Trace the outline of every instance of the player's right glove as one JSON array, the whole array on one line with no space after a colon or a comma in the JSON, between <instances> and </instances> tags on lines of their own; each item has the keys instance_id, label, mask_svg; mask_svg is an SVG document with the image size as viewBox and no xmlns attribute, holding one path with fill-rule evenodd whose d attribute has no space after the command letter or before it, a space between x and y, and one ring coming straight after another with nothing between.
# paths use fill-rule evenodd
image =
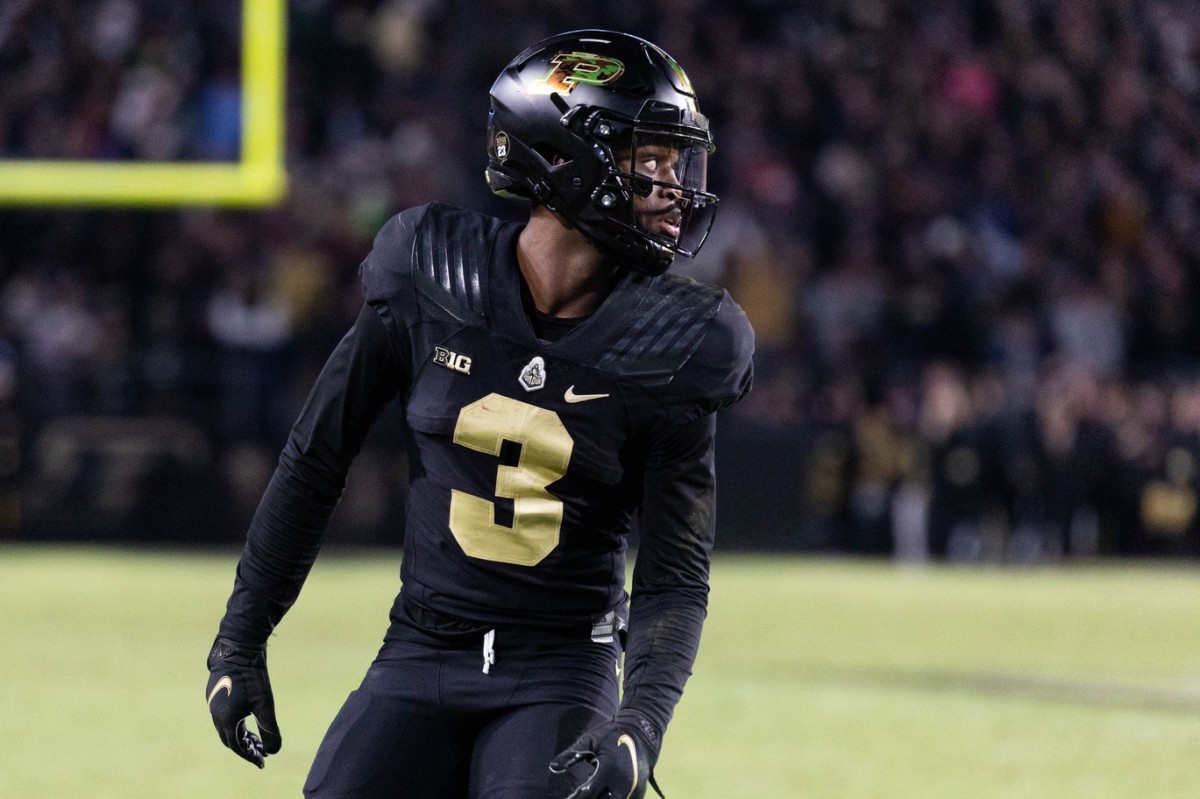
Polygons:
<instances>
[{"instance_id":1,"label":"player's right glove","mask_svg":"<svg viewBox=\"0 0 1200 799\"><path fill-rule=\"evenodd\" d=\"M550 765L551 772L562 773L581 763L589 763L593 768L591 773L565 799L644 799L648 781L658 790L652 776L652 769L659 752L649 741L658 739L650 726L639 717L622 710L614 720L600 724L587 730L569 747L554 758Z\"/></svg>"},{"instance_id":2,"label":"player's right glove","mask_svg":"<svg viewBox=\"0 0 1200 799\"><path fill-rule=\"evenodd\" d=\"M220 738L225 745L246 760L263 769L265 757L281 750L281 738L275 716L273 697L266 665L265 647L251 647L217 637L207 660L210 675L206 692L208 706ZM245 718L252 714L257 722L259 736L247 729Z\"/></svg>"}]
</instances>

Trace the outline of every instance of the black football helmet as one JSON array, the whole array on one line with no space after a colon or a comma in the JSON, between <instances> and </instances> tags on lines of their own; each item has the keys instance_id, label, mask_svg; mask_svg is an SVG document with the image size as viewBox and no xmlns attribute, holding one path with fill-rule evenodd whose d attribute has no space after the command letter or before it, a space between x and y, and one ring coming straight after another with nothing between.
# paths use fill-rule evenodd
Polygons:
<instances>
[{"instance_id":1,"label":"black football helmet","mask_svg":"<svg viewBox=\"0 0 1200 799\"><path fill-rule=\"evenodd\" d=\"M699 112L695 93L683 70L666 52L649 42L628 34L602 30L580 30L551 37L522 52L503 70L490 91L487 182L495 194L544 204L630 268L655 276L667 270L677 252L692 257L706 239L715 215L718 198L705 190L707 158L714 148L707 118ZM635 211L635 196L646 198L657 192L673 198L668 223L646 226ZM653 161L638 154L667 148L674 168L646 170L637 165Z\"/></svg>"}]
</instances>

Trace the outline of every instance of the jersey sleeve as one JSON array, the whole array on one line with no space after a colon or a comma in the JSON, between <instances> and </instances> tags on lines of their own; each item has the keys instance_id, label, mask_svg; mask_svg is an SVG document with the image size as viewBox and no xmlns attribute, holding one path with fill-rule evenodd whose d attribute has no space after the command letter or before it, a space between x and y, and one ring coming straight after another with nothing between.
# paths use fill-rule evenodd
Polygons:
<instances>
[{"instance_id":1,"label":"jersey sleeve","mask_svg":"<svg viewBox=\"0 0 1200 799\"><path fill-rule=\"evenodd\" d=\"M671 425L676 425L710 414L736 403L750 391L753 380L754 333L745 314L732 298L725 293L698 346L668 386L664 396Z\"/></svg>"},{"instance_id":2,"label":"jersey sleeve","mask_svg":"<svg viewBox=\"0 0 1200 799\"><path fill-rule=\"evenodd\" d=\"M348 470L375 419L389 400L403 390L408 378L404 362L395 356L396 343L378 304L368 304L326 362L291 433L250 525L219 635L248 645L262 645L296 599L314 561L330 517L341 496Z\"/></svg>"},{"instance_id":3,"label":"jersey sleeve","mask_svg":"<svg viewBox=\"0 0 1200 799\"><path fill-rule=\"evenodd\" d=\"M653 745L658 747L692 670L707 610L709 570L714 539L716 411L741 399L750 389L752 378L753 333L742 310L725 294L700 344L668 387L664 416L651 434L643 488L643 503L639 521L641 540L633 575L622 714L632 715Z\"/></svg>"},{"instance_id":4,"label":"jersey sleeve","mask_svg":"<svg viewBox=\"0 0 1200 799\"><path fill-rule=\"evenodd\" d=\"M415 235L426 212L425 206L404 211L391 218L376 235L371 251L360 266L359 273L365 302L376 311L391 337L399 359L407 360L407 353L400 346L408 341L407 326L415 311L415 291L413 283L412 252Z\"/></svg>"},{"instance_id":5,"label":"jersey sleeve","mask_svg":"<svg viewBox=\"0 0 1200 799\"><path fill-rule=\"evenodd\" d=\"M634 570L627 643L623 711L636 713L641 727L656 748L691 673L707 608L709 567L713 540L715 501L714 441L715 417L711 413L653 434L644 482L644 500L640 517L641 541Z\"/></svg>"}]
</instances>

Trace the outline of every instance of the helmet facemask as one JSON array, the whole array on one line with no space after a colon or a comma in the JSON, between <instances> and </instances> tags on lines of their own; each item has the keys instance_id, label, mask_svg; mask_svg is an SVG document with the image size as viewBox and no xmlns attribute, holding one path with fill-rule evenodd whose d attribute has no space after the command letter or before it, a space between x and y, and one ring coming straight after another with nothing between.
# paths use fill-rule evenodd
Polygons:
<instances>
[{"instance_id":1,"label":"helmet facemask","mask_svg":"<svg viewBox=\"0 0 1200 799\"><path fill-rule=\"evenodd\" d=\"M705 126L646 122L617 118L603 111L577 107L564 118L564 125L574 127L581 116L580 134L594 142L594 152L606 172L584 203L564 216L600 245L616 252L632 269L654 275L666 271L676 253L692 257L704 242L715 218L718 198L707 190L707 159L714 146Z\"/></svg>"}]
</instances>

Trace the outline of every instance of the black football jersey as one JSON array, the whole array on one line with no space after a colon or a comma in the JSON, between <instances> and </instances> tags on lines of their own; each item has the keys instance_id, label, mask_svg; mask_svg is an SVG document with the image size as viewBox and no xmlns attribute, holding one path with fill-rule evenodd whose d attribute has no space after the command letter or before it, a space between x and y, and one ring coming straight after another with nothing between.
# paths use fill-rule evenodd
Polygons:
<instances>
[{"instance_id":1,"label":"black football jersey","mask_svg":"<svg viewBox=\"0 0 1200 799\"><path fill-rule=\"evenodd\" d=\"M404 405L411 436L410 485L402 578L409 600L455 617L491 624L578 623L618 608L624 602L624 553L631 520L643 499L652 445L741 397L749 385L752 336L743 314L723 290L677 276L625 277L592 316L556 342L538 340L524 310L515 252L521 225L434 204L402 213L383 228L360 272L368 304L382 309L393 345L409 376ZM711 479L670 488L687 494L682 504L704 509L702 527L711 528ZM643 519L649 539L660 525L696 524L687 519ZM686 533L703 548L711 529L693 529Z\"/></svg>"},{"instance_id":2,"label":"black football jersey","mask_svg":"<svg viewBox=\"0 0 1200 799\"><path fill-rule=\"evenodd\" d=\"M524 308L515 244L522 226L439 204L401 212L383 227L360 271L367 304L318 377L251 524L220 634L237 642L261 644L297 597L361 443L384 404L400 398L409 430L409 486L399 607L415 608L477 628L588 629L625 611L625 556L632 518L638 514L641 539L629 618L626 693L661 732L690 671L705 611L713 523L715 411L739 399L750 388L753 335L743 313L723 290L669 273L654 278L627 273L595 312L556 341L539 340Z\"/></svg>"}]
</instances>

